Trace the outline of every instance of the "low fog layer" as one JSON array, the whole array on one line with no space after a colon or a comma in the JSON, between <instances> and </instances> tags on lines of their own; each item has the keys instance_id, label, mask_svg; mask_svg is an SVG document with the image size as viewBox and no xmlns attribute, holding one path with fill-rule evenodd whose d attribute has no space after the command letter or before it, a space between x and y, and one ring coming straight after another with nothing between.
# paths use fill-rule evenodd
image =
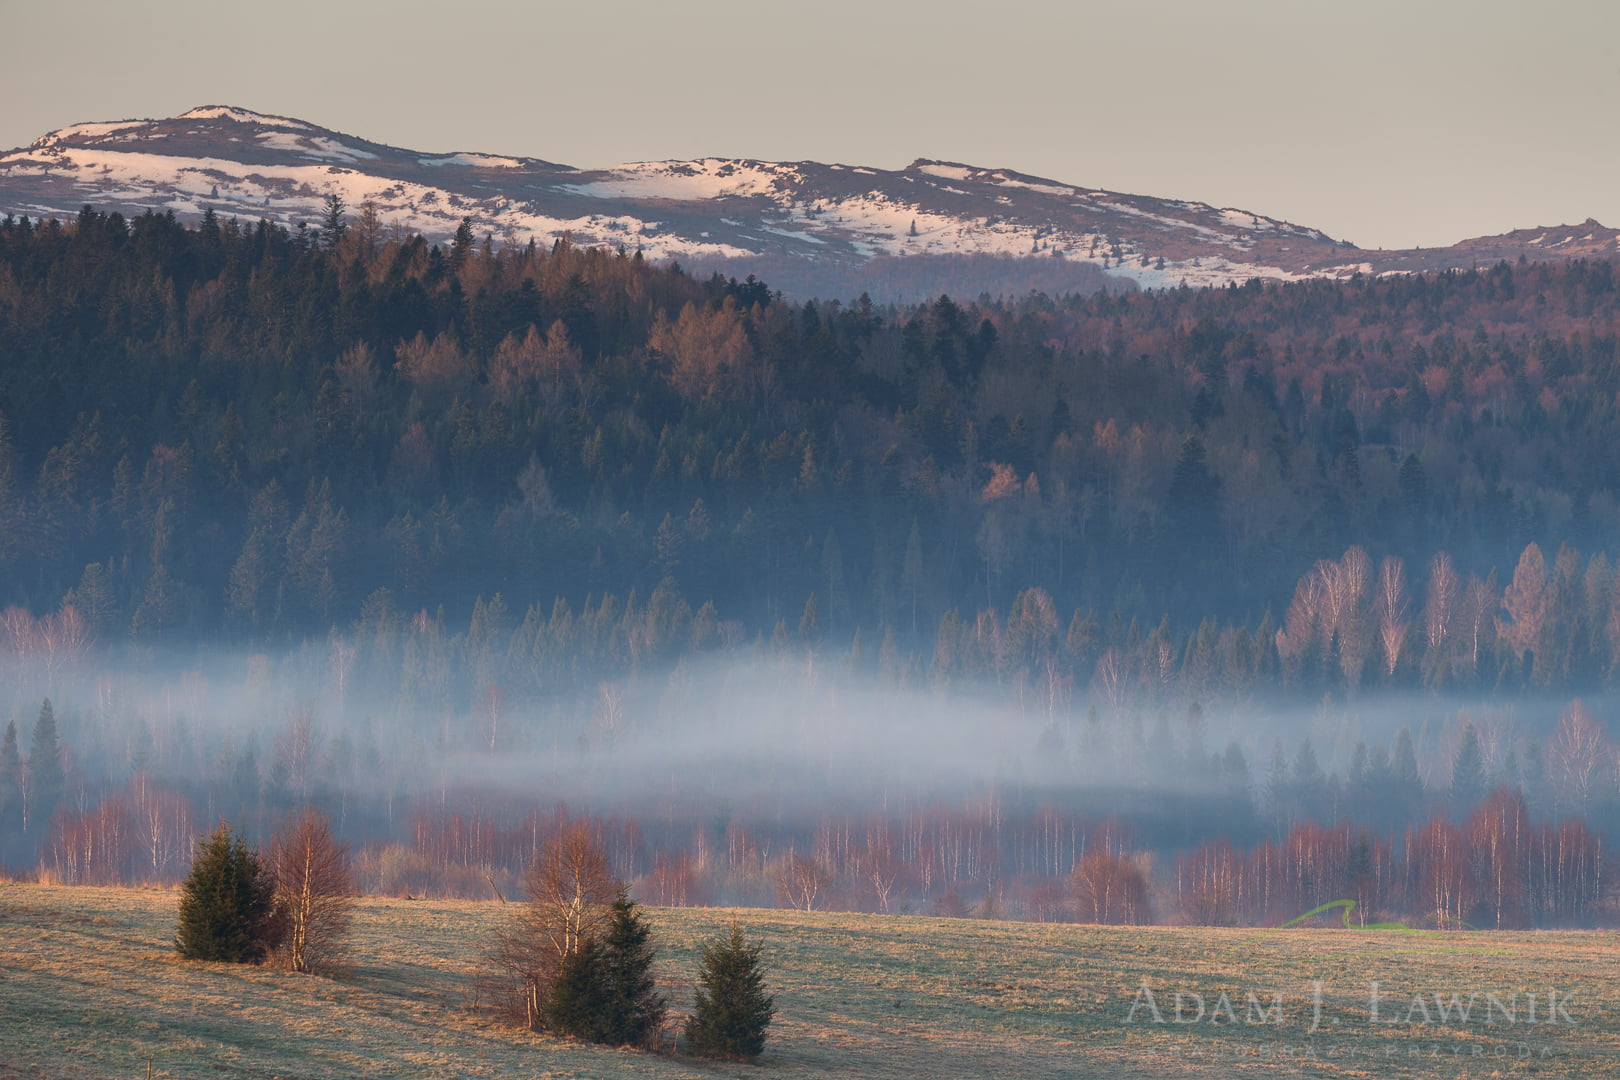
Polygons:
<instances>
[{"instance_id":1,"label":"low fog layer","mask_svg":"<svg viewBox=\"0 0 1620 1080\"><path fill-rule=\"evenodd\" d=\"M861 672L839 656L802 648L739 648L695 662L645 668L587 689L520 700L464 679L442 685L433 703L357 671L354 648L337 638L275 656L221 652L209 656L87 655L66 665L19 664L9 674L11 734L0 746L0 856L12 871L82 884L177 880L197 835L221 819L261 843L298 807L316 806L351 848L362 889L403 895L507 895L536 851L570 818L589 817L619 875L652 904L780 905L1114 922L1184 921L1268 925L1350 894L1370 912L1466 922L1491 908L1497 925L1588 925L1606 918L1601 831L1620 810L1620 767L1597 716L1610 704L1524 699L1511 703L1388 694L1310 704L1190 701L1171 693L1114 695L1111 705L1073 694L1065 680L936 686L899 671ZM1489 874L1457 859L1462 851L1509 863ZM1473 885L1429 887L1460 873Z\"/></svg>"},{"instance_id":2,"label":"low fog layer","mask_svg":"<svg viewBox=\"0 0 1620 1080\"><path fill-rule=\"evenodd\" d=\"M1291 763L1307 738L1324 774L1343 774L1354 764L1357 744L1389 747L1402 728L1409 730L1425 785L1447 787L1463 722L1480 735L1485 771L1494 775L1527 743L1551 734L1566 700L1530 698L1511 702L1414 694L1300 705L1195 703L1170 697L1115 706L1053 686L910 687L849 669L842 657L803 652L777 656L748 649L537 700L507 700L495 686L453 705L432 708L357 679L342 640L274 656L224 652L198 658L89 656L63 671L24 662L9 673L7 707L23 746L42 699L51 698L68 759L69 793L81 802L142 772L154 781L201 789L239 781L246 760L264 783L279 766L299 798L327 788L357 802L474 793L609 813L701 806L722 799L777 815L837 805L872 811L897 800L950 800L971 792L1035 790L1060 803L1084 802L1088 790L1190 795L1225 787L1218 759L1238 747L1253 794L1263 800L1267 769L1279 746ZM1601 716L1608 703L1588 701Z\"/></svg>"}]
</instances>

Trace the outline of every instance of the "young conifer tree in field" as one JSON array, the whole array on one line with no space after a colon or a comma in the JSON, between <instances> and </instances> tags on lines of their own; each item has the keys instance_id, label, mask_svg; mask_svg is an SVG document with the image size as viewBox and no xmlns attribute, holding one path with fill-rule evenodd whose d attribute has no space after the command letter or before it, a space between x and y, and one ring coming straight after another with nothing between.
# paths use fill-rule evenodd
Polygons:
<instances>
[{"instance_id":1,"label":"young conifer tree in field","mask_svg":"<svg viewBox=\"0 0 1620 1080\"><path fill-rule=\"evenodd\" d=\"M561 959L541 1009L544 1026L553 1033L596 1043L608 1043L606 1017L611 991L607 981L602 949L594 938L586 938L576 950Z\"/></svg>"},{"instance_id":2,"label":"young conifer tree in field","mask_svg":"<svg viewBox=\"0 0 1620 1080\"><path fill-rule=\"evenodd\" d=\"M181 896L175 946L185 958L243 963L258 962L276 943L278 926L274 916L274 880L256 853L222 822L210 836L201 839Z\"/></svg>"},{"instance_id":3,"label":"young conifer tree in field","mask_svg":"<svg viewBox=\"0 0 1620 1080\"><path fill-rule=\"evenodd\" d=\"M727 937L714 938L704 944L698 977L699 989L694 992L694 1011L687 1019L684 1030L688 1051L699 1056L746 1060L757 1057L764 1048L767 1029L774 1015L774 998L764 991L759 945L749 943L734 922Z\"/></svg>"},{"instance_id":4,"label":"young conifer tree in field","mask_svg":"<svg viewBox=\"0 0 1620 1080\"><path fill-rule=\"evenodd\" d=\"M276 959L295 971L306 972L331 966L341 956L349 927L354 889L349 867L347 848L334 839L326 816L311 807L289 817L270 843L268 861L275 884L275 912L283 932Z\"/></svg>"},{"instance_id":5,"label":"young conifer tree in field","mask_svg":"<svg viewBox=\"0 0 1620 1080\"><path fill-rule=\"evenodd\" d=\"M602 1011L601 1041L614 1045L642 1045L648 1042L664 1021L665 1001L658 993L652 969L657 952L651 941L651 928L639 904L629 898L622 886L613 903L603 944L602 966L608 993Z\"/></svg>"}]
</instances>

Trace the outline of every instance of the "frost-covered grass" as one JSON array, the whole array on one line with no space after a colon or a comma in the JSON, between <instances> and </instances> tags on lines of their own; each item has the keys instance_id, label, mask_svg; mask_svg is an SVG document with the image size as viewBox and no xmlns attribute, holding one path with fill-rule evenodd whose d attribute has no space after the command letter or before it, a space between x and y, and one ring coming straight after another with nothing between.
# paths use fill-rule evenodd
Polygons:
<instances>
[{"instance_id":1,"label":"frost-covered grass","mask_svg":"<svg viewBox=\"0 0 1620 1080\"><path fill-rule=\"evenodd\" d=\"M178 896L172 891L0 886L0 1078L133 1077L189 1077L705 1077L772 1074L787 1077L1151 1077L1245 1073L1344 1076L1620 1076L1620 952L1614 935L1589 933L1418 936L1317 929L1271 933L1173 928L1102 928L772 911L654 910L666 984L678 1013L689 1003L699 941L737 919L765 945L779 1013L761 1070L580 1045L506 1029L469 1008L471 981L492 929L508 910L495 903L364 899L357 908L352 965L335 979L178 960L169 944ZM1210 1013L1227 993L1235 1020L1173 1024L1175 991L1201 994ZM1468 1023L1439 1018L1433 994L1479 997ZM1515 1022L1482 1023L1486 994L1517 995ZM1248 1023L1250 991L1264 1007L1281 1000L1281 1023ZM1368 981L1380 981L1381 1017L1396 1024L1368 1024ZM1569 1019L1546 1025L1547 992L1555 991ZM1139 996L1144 978L1166 1023L1158 1024ZM1322 983L1322 1030L1312 1031L1314 983ZM1429 1024L1412 1012L1417 992L1424 993ZM1537 994L1537 1024L1528 1023L1526 993Z\"/></svg>"}]
</instances>

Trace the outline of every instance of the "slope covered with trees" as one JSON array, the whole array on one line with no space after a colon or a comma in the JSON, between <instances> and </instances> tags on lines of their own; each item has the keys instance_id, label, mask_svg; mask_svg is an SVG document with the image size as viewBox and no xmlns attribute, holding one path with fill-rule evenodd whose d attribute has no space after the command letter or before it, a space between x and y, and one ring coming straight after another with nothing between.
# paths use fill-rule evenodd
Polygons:
<instances>
[{"instance_id":1,"label":"slope covered with trees","mask_svg":"<svg viewBox=\"0 0 1620 1080\"><path fill-rule=\"evenodd\" d=\"M1085 913L1101 922L1180 910L1217 920L1270 921L1312 890L1256 896L1285 848L1299 882L1377 882L1387 909L1479 916L1489 867L1495 867L1501 920L1583 921L1598 903L1599 827L1620 819L1620 769L1605 725L1571 697L1602 695L1620 674L1620 576L1607 550L1620 524L1614 267L1606 263L1507 265L1435 276L1090 297L787 304L758 281L701 280L609 250L493 248L466 229L441 249L334 206L316 229L81 214L74 222L0 221L0 646L19 673L0 755L0 856L82 882L173 878L201 818L222 810L254 827L311 801L368 846L356 863L373 888L475 891L514 878L536 847L547 797L513 800L435 777L436 802L407 787L409 758L631 748L656 723L749 712L747 695L692 688L699 658L747 658L786 696L833 716L843 707L818 672L978 703L1040 759L1015 789L914 801L869 818L829 811L791 816L765 798L668 810L661 828L625 823L615 876L643 883L658 903L743 902ZM246 652L252 735L210 730L200 675L161 707L83 663L202 656L221 643ZM1559 703L1528 730L1491 715L1361 731L1354 708L1379 694L1453 691ZM1528 813L1510 856L1480 855L1436 894L1429 853L1476 851ZM1204 711L1247 714L1324 701L1315 719L1209 733ZM26 723L59 690L81 702L59 747L54 716ZM277 698L273 673L301 680L321 702Z\"/></svg>"},{"instance_id":2,"label":"slope covered with trees","mask_svg":"<svg viewBox=\"0 0 1620 1080\"><path fill-rule=\"evenodd\" d=\"M1007 610L1027 587L1042 587L1065 620L1076 609L1190 626L1281 613L1298 578L1354 545L1422 567L1444 549L1462 573L1506 572L1528 541L1596 550L1620 522L1615 461L1615 288L1610 264L1507 266L1435 277L963 304L944 299L914 310L775 302L763 284L693 279L605 250L492 250L466 230L445 250L336 211L321 228L296 231L210 219L194 230L159 216L0 224L0 412L6 419L0 543L8 602L47 615L68 598L99 640L151 643L209 633L268 645L391 611L443 610L458 623L498 592L511 616L667 589L754 634L797 629L814 594L814 632L833 640L931 640L946 611Z\"/></svg>"}]
</instances>

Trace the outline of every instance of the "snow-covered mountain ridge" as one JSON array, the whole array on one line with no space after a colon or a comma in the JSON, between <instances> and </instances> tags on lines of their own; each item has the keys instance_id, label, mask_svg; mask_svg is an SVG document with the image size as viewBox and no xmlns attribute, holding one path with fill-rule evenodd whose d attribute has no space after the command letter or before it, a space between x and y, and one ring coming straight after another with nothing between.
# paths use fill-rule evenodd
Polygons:
<instances>
[{"instance_id":1,"label":"snow-covered mountain ridge","mask_svg":"<svg viewBox=\"0 0 1620 1080\"><path fill-rule=\"evenodd\" d=\"M880 279L906 267L932 267L959 280L989 268L1002 282L1022 276L1043 285L1094 288L1114 277L1150 287L1467 267L1506 258L1620 255L1620 233L1593 222L1466 241L1447 249L1366 252L1314 230L1243 210L1076 186L1010 171L921 159L900 171L836 164L719 159L630 163L606 169L578 169L538 159L471 153L430 154L377 144L294 119L211 105L166 119L77 124L45 135L30 146L0 156L0 214L69 217L85 204L131 216L151 209L194 220L210 208L223 217L316 223L327 195L336 192L353 211L369 200L384 222L439 240L451 235L464 217L499 243L549 243L566 234L578 245L610 245L679 261L694 271L759 272L773 285L798 294L849 294L868 274Z\"/></svg>"}]
</instances>

